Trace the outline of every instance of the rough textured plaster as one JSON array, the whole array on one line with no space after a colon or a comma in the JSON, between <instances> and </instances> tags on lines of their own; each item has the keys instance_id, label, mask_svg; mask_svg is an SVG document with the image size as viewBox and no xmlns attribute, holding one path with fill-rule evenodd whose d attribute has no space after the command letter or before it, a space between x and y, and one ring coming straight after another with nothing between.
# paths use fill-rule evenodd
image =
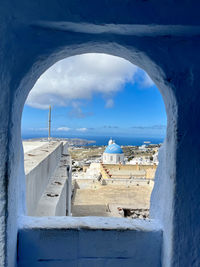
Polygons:
<instances>
[{"instance_id":1,"label":"rough textured plaster","mask_svg":"<svg viewBox=\"0 0 200 267\"><path fill-rule=\"evenodd\" d=\"M104 35L102 38L104 41L101 40L93 42L90 40L93 36L80 36L80 38L87 39L82 41L87 43L87 47L83 44L78 45L71 44L71 38L69 44L63 48L55 51L55 52L51 51L53 57L47 59L44 66L39 60L36 65L37 66L33 66L33 71L30 72L35 74L29 81L26 85L26 87L31 89L33 82L37 80L38 74L42 72L44 67L45 65L45 70L50 64L50 62L54 63L57 60L65 57L69 55L77 54L87 52L98 52L107 53L115 55L118 55L130 60L132 62L144 67L146 63L149 70L149 74L159 83L160 79L163 75L162 71L147 57L145 53L139 52L135 49L133 45L129 46L133 41L130 37L128 41L129 45L127 47L125 44L125 40L122 40L122 45L120 40L120 44L117 44L117 37L114 43L110 42L110 40L106 43L106 39ZM59 32L57 37L58 37L62 43L63 41L64 36ZM166 245L170 246L170 240L165 239L169 244ZM80 41L75 38L75 42ZM136 44L138 45L138 40L136 40ZM66 45L69 41L67 38ZM26 73L25 75L25 82L26 80ZM20 99L19 97L18 102L19 104ZM163 82L162 87L164 90ZM86 40L89 38L89 42ZM111 41L113 38L111 36ZM19 89L22 87L20 85ZM74 37L73 34L71 37ZM150 41L153 42L153 40ZM23 101L22 104L23 107ZM42 70L41 69L42 66Z\"/></svg>"},{"instance_id":2,"label":"rough textured plaster","mask_svg":"<svg viewBox=\"0 0 200 267\"><path fill-rule=\"evenodd\" d=\"M46 50L44 55L45 61L41 62L39 59L35 58L35 63L27 74L27 67L21 66L20 68L24 69L24 77L25 77L22 81L19 86L19 94L16 95L15 101L13 107L20 105L20 110L22 109L25 99L24 95L25 97L28 91L22 91L22 88L26 88L26 90L30 90L40 74L47 68L56 61L69 55L77 54L87 52L99 52L112 54L122 56L124 55L125 58L130 58L131 62L135 63L139 62L140 65L144 64L145 58L149 63L149 69L153 70L157 69L156 73L158 76L157 71L160 73L159 68L152 62L148 58L144 53L138 53L137 49L123 46L120 44L110 42L110 40L107 44L104 36L103 39L105 41L93 42L91 41L87 42L88 37L90 40L92 36L88 36L83 42L81 45L77 45L71 44L71 39L62 40L66 38L62 34L56 37L56 38L52 40L54 42L56 39L58 41L57 37L59 38L60 42L66 42L65 47L57 48L58 44L54 44L56 48L55 52L50 48L51 57L47 57ZM12 239L8 239L8 246L13 249L8 251L10 254L14 249L15 244ZM16 141L20 142L20 135L15 134L14 137ZM20 206L23 205L24 199L19 198L21 201ZM9 255L10 265L12 267L11 257ZM36 47L36 50L39 49L41 52L41 47ZM80 41L75 38L75 42ZM87 45L83 44L86 40ZM21 162L23 161L23 157L21 157ZM81 38L85 39L84 35ZM35 51L36 54L39 51ZM15 120L13 117L13 123ZM9 240L11 241L9 246ZM13 257L16 254L12 254Z\"/></svg>"},{"instance_id":3,"label":"rough textured plaster","mask_svg":"<svg viewBox=\"0 0 200 267\"><path fill-rule=\"evenodd\" d=\"M157 231L157 232L133 230L128 230L124 231L114 230L64 229L24 229L19 231L19 246L18 263L20 267L24 266L37 267L42 262L43 266L54 266L58 267L65 266L92 266L99 266L120 267L124 266L129 267L135 266L136 267L156 267L154 266L160 267L160 254L161 232Z\"/></svg>"},{"instance_id":4,"label":"rough textured plaster","mask_svg":"<svg viewBox=\"0 0 200 267\"><path fill-rule=\"evenodd\" d=\"M74 229L78 228L79 229L83 228L90 229L108 229L127 230L125 229L140 231L161 231L161 227L158 221L152 220L131 220L124 218L115 218L93 217L66 217L59 216L61 217L42 217L44 218L39 217L21 216L19 222L19 228L22 229L32 229L30 228L39 229L45 228L52 229L56 228L61 229Z\"/></svg>"},{"instance_id":5,"label":"rough textured plaster","mask_svg":"<svg viewBox=\"0 0 200 267\"><path fill-rule=\"evenodd\" d=\"M17 68L22 70L21 77L25 77L18 86L18 95L16 93L13 107L13 116L12 121L14 125L16 124L15 111L14 110L18 110L19 104L21 111L25 100L25 97L41 73L52 64L59 59L76 54L87 52L99 52L122 56L132 62L144 67L146 65L150 75L156 80L160 79L162 77L162 73L159 69L147 56L144 52L138 52L138 49L133 47L140 45L140 41L129 37L128 40L119 38L119 44L117 43L118 37L113 38L113 36L101 36L99 37L95 36L95 41L93 41L93 36L78 35L70 34L65 37L61 32L53 34L40 29L42 35L37 35L37 36L42 36L48 39L51 38L50 47L42 49L41 44L44 43L40 40L35 41L39 46L30 47L26 47L25 52L23 49L23 59L18 61ZM13 229L13 234L8 238L9 254L8 258L10 262L9 265L12 266L15 254L13 254L15 244L16 244L11 236L16 236ZM18 129L18 135L15 130L12 135L14 143L20 143L20 132ZM35 64L33 65L29 63L30 59L30 53L31 51L32 59ZM17 186L14 186L12 195L14 196L17 190ZM16 154L18 160L21 157L21 162L23 161L23 157ZM23 203L24 199L18 198L22 203L19 203L20 207ZM15 169L19 168L15 161L13 161L16 165ZM44 50L44 54L42 56L40 52ZM18 203L14 201L12 201L13 205ZM33 32L34 36L36 32L34 28ZM58 46L60 42L64 46ZM16 177L16 171L12 178ZM28 61L30 66L26 66ZM19 78L17 77L16 85ZM31 39L28 43L32 43ZM125 45L127 41L129 45ZM18 53L18 57L20 57L20 53Z\"/></svg>"}]
</instances>

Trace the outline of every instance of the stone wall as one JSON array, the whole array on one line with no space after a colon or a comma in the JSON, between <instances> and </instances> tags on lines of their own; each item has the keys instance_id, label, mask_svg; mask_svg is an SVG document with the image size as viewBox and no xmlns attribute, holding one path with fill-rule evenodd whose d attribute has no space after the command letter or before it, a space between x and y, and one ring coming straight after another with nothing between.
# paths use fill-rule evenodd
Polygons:
<instances>
[{"instance_id":1,"label":"stone wall","mask_svg":"<svg viewBox=\"0 0 200 267\"><path fill-rule=\"evenodd\" d=\"M112 164L101 164L100 170L101 170L102 177L105 179L112 178L123 178L127 179L131 177L131 176L135 178L139 178L154 179L155 174L157 167L157 165L137 165L139 164L134 165L130 165Z\"/></svg>"},{"instance_id":2,"label":"stone wall","mask_svg":"<svg viewBox=\"0 0 200 267\"><path fill-rule=\"evenodd\" d=\"M60 183L60 186L55 183L55 177L58 176L56 180L60 180L61 178L56 172L59 167L62 155L63 146L63 142L51 142L33 150L26 153L24 157L25 163L26 185L26 195L27 215L32 216L46 216L48 209L50 213L49 215L55 215L57 214L62 215L66 215L66 173L62 181L56 181ZM56 211L58 203L60 207L62 205L62 212ZM61 199L65 203L59 203ZM49 200L51 203L50 207L48 204ZM48 198L48 194L53 196Z\"/></svg>"}]
</instances>

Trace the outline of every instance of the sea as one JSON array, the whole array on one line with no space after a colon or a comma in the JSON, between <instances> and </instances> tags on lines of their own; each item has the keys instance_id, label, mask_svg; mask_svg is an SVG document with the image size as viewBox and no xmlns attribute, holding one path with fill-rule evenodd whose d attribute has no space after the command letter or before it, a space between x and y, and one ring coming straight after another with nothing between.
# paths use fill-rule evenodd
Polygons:
<instances>
[{"instance_id":1,"label":"sea","mask_svg":"<svg viewBox=\"0 0 200 267\"><path fill-rule=\"evenodd\" d=\"M139 146L143 144L145 143L143 142L148 142L151 144L158 144L163 143L164 139L164 137L147 137L149 136L144 137L140 137L124 136L86 136L88 135L66 136L54 135L51 137L64 138L78 138L82 139L91 140L95 141L95 143L87 144L90 146L94 146L94 145L98 146L102 146L107 145L110 138L112 137L113 141L114 139L116 143L122 146L132 145L133 146ZM24 140L38 138L43 138L48 137L45 135L43 136L27 134L22 135L22 139Z\"/></svg>"}]
</instances>

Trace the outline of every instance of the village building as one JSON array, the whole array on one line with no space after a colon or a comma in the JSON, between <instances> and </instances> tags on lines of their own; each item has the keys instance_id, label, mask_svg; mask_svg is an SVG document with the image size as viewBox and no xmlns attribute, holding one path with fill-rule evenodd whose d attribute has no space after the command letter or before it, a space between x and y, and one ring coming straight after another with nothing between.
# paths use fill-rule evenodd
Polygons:
<instances>
[{"instance_id":1,"label":"village building","mask_svg":"<svg viewBox=\"0 0 200 267\"><path fill-rule=\"evenodd\" d=\"M114 140L110 139L106 148L102 156L104 162L100 163L92 163L81 173L74 176L73 183L72 210L72 216L93 216L116 217L121 217L140 218L145 219L149 218L150 197L154 184L154 178L157 166L156 164L128 164L124 164L124 154L122 148L116 144Z\"/></svg>"},{"instance_id":2,"label":"village building","mask_svg":"<svg viewBox=\"0 0 200 267\"><path fill-rule=\"evenodd\" d=\"M118 145L116 144L114 140L110 139L108 143L108 145L105 150L103 154L103 163L108 164L124 164L124 154L122 148Z\"/></svg>"}]
</instances>

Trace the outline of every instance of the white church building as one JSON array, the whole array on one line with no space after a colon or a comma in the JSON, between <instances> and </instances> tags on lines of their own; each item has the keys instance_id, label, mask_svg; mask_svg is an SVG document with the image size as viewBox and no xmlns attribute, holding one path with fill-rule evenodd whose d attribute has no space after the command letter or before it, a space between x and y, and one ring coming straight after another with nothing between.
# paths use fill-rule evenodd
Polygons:
<instances>
[{"instance_id":1,"label":"white church building","mask_svg":"<svg viewBox=\"0 0 200 267\"><path fill-rule=\"evenodd\" d=\"M105 150L103 154L103 163L106 164L120 164L118 163L124 164L124 154L122 148L118 145L116 144L114 140L110 139L108 143L108 145Z\"/></svg>"}]
</instances>

